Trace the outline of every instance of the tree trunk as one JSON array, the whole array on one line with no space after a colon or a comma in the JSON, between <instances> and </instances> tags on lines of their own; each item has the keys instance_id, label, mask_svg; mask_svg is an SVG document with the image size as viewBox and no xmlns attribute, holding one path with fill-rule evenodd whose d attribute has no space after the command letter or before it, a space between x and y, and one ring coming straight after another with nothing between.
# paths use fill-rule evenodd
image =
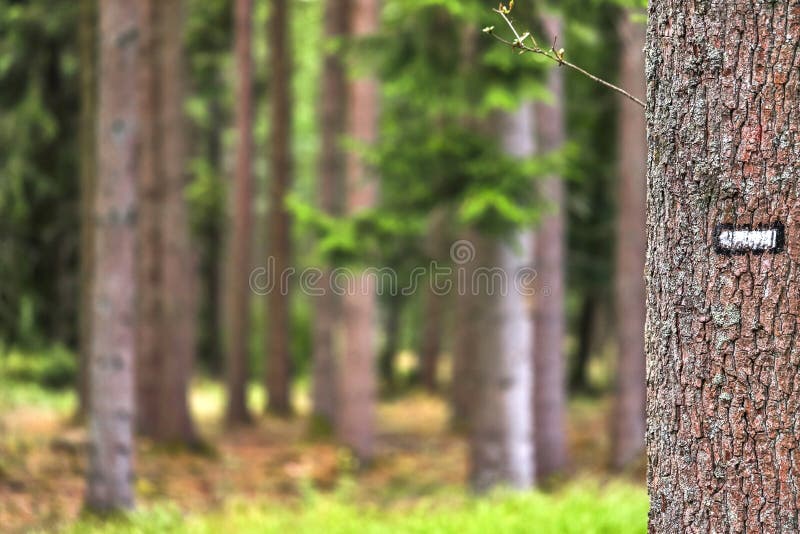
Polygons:
<instances>
[{"instance_id":1,"label":"tree trunk","mask_svg":"<svg viewBox=\"0 0 800 534\"><path fill-rule=\"evenodd\" d=\"M533 327L535 334L533 353L534 369L534 407L536 466L536 479L543 481L563 471L567 465L566 412L567 407L564 346L565 342L564 278L565 274L565 258L564 187L560 177L552 176L540 182L540 195L547 204L548 214L544 216L536 232L534 252L534 264L537 272ZM563 68L550 68L547 84L553 104L537 103L535 107L535 118L539 151L546 153L560 149L565 141ZM556 16L544 16L542 21L547 42L553 42L554 38L561 35L561 20Z\"/></svg>"},{"instance_id":2,"label":"tree trunk","mask_svg":"<svg viewBox=\"0 0 800 534\"><path fill-rule=\"evenodd\" d=\"M97 85L96 66L97 44L97 9L96 0L81 0L80 7L79 35L81 98L80 158L81 218L79 344L78 406L75 419L81 420L85 418L88 409L89 369L89 359L92 335L91 321L93 249L93 221L96 172L96 158L95 144L97 137L96 127Z\"/></svg>"},{"instance_id":3,"label":"tree trunk","mask_svg":"<svg viewBox=\"0 0 800 534\"><path fill-rule=\"evenodd\" d=\"M424 296L423 331L420 351L421 371L421 381L426 390L432 393L438 390L438 377L439 359L442 348L442 340L444 336L446 306L445 297L436 290L429 281L424 288ZM442 211L432 214L427 245L428 251L431 261L442 262L447 248L444 237L446 221L445 212Z\"/></svg>"},{"instance_id":4,"label":"tree trunk","mask_svg":"<svg viewBox=\"0 0 800 534\"><path fill-rule=\"evenodd\" d=\"M252 167L253 155L253 128L252 119L254 111L253 101L252 30L252 0L237 0L235 6L235 53L238 78L236 104L236 128L238 140L231 210L232 231L228 241L230 247L228 273L228 336L226 364L227 396L226 424L232 425L250 422L251 418L247 406L248 348L250 293L251 248L253 229L252 199L254 192Z\"/></svg>"},{"instance_id":5,"label":"tree trunk","mask_svg":"<svg viewBox=\"0 0 800 534\"><path fill-rule=\"evenodd\" d=\"M185 190L188 167L187 125L184 110L185 91L184 87L185 71L183 51L183 37L184 17L182 0L160 0L158 5L161 43L159 73L160 130L162 134L160 161L164 185L164 206L162 211L163 259L162 318L160 342L161 350L160 419L157 438L165 442L193 443L197 440L188 405L189 387L196 349L197 289L198 291L196 260L191 243Z\"/></svg>"},{"instance_id":6,"label":"tree trunk","mask_svg":"<svg viewBox=\"0 0 800 534\"><path fill-rule=\"evenodd\" d=\"M654 532L796 532L798 528L797 424L800 395L796 333L800 304L797 272L800 252L796 222L800 213L796 167L798 156L800 58L796 53L800 14L797 4L766 2L690 2L683 0L667 0L650 4L647 58L648 193L647 318L645 345L647 357L647 449L649 461L650 529Z\"/></svg>"},{"instance_id":7,"label":"tree trunk","mask_svg":"<svg viewBox=\"0 0 800 534\"><path fill-rule=\"evenodd\" d=\"M474 404L477 385L481 379L477 363L477 334L476 323L478 300L467 285L461 281L471 281L475 266L473 261L462 262L451 252L455 263L456 279L454 283L456 288L454 316L454 325L451 387L451 426L455 431L469 434L470 425ZM462 239L468 242L475 242L477 235L473 232L467 232ZM461 246L460 239L452 247Z\"/></svg>"},{"instance_id":8,"label":"tree trunk","mask_svg":"<svg viewBox=\"0 0 800 534\"><path fill-rule=\"evenodd\" d=\"M102 512L133 507L133 441L136 286L135 266L138 151L140 121L136 79L139 67L140 39L143 30L140 11L136 3L113 0L100 0L98 119L97 138L98 169L94 208L95 222L94 274L92 295L93 325L90 375L89 446L86 505L90 509Z\"/></svg>"},{"instance_id":9,"label":"tree trunk","mask_svg":"<svg viewBox=\"0 0 800 534\"><path fill-rule=\"evenodd\" d=\"M139 433L148 437L156 437L159 425L161 360L160 329L163 323L162 308L162 244L161 223L164 186L159 167L159 149L162 139L158 121L159 113L158 69L159 49L158 21L156 0L141 1L142 14L140 75L138 80L141 118L140 162L139 185L140 202L137 220L137 237L138 299L136 380L137 428Z\"/></svg>"},{"instance_id":10,"label":"tree trunk","mask_svg":"<svg viewBox=\"0 0 800 534\"><path fill-rule=\"evenodd\" d=\"M376 277L363 273L355 273L356 289L342 297L343 315L343 352L338 363L336 428L338 438L349 447L360 461L369 462L374 456L376 385ZM369 77L350 81L349 88L348 129L350 137L359 142L369 144L376 140L378 125L378 102L379 94L377 81ZM377 184L372 172L358 154L350 152L347 159L347 208L350 215L374 206L377 194ZM378 30L380 8L378 0L354 0L351 21L352 35L358 39Z\"/></svg>"},{"instance_id":11,"label":"tree trunk","mask_svg":"<svg viewBox=\"0 0 800 534\"><path fill-rule=\"evenodd\" d=\"M345 180L345 154L341 147L342 138L347 126L347 83L344 66L339 53L328 50L323 60L322 91L320 98L321 148L319 167L319 209L334 215L340 214ZM314 338L312 381L312 407L314 415L328 425L333 426L335 414L336 371L334 345L334 330L337 318L340 314L340 299L331 291L330 278L330 269L326 267L322 282L323 295L315 297ZM325 8L325 37L329 40L341 39L348 31L350 12L350 0L327 0Z\"/></svg>"},{"instance_id":12,"label":"tree trunk","mask_svg":"<svg viewBox=\"0 0 800 534\"><path fill-rule=\"evenodd\" d=\"M614 406L612 421L612 466L620 470L641 455L644 447L646 391L644 345L645 288L643 275L647 242L644 228L646 221L646 184L645 180L647 161L645 121L640 108L626 99L619 98L619 168L615 297L618 352ZM618 29L621 43L620 84L637 95L644 93L644 62L645 26L632 19L629 12L624 12Z\"/></svg>"},{"instance_id":13,"label":"tree trunk","mask_svg":"<svg viewBox=\"0 0 800 534\"><path fill-rule=\"evenodd\" d=\"M276 289L267 294L267 348L266 385L268 393L267 411L284 416L291 413L290 386L291 379L290 326L291 303L290 298L290 288L281 286L283 277L291 265L291 220L284 201L290 189L292 170L291 135L292 107L291 90L291 51L289 9L288 0L273 0L269 23L270 33L270 67L272 83L271 108L271 205L268 228L270 253L275 265Z\"/></svg>"},{"instance_id":14,"label":"tree trunk","mask_svg":"<svg viewBox=\"0 0 800 534\"><path fill-rule=\"evenodd\" d=\"M533 324L529 302L514 282L521 268L529 267L532 254L532 235L521 231L517 236L517 247L503 243L495 238L480 236L475 239L475 271L471 279L472 291L477 301L475 308L476 350L476 369L480 378L474 391L475 399L470 420L470 480L474 490L481 492L504 484L519 490L532 486L534 473L532 372ZM533 154L533 120L532 105L525 103L518 111L501 116L503 147L509 154L521 157ZM496 283L496 273L506 279L506 292Z\"/></svg>"},{"instance_id":15,"label":"tree trunk","mask_svg":"<svg viewBox=\"0 0 800 534\"><path fill-rule=\"evenodd\" d=\"M139 82L142 122L140 190L142 195L140 216L138 220L139 303L137 381L137 425L140 433L162 442L193 444L197 439L191 419L187 398L196 342L195 319L196 268L190 241L187 208L184 193L187 166L186 125L183 113L184 95L183 81L182 4L180 0L142 1L143 20L147 23L142 33L142 62Z\"/></svg>"}]
</instances>

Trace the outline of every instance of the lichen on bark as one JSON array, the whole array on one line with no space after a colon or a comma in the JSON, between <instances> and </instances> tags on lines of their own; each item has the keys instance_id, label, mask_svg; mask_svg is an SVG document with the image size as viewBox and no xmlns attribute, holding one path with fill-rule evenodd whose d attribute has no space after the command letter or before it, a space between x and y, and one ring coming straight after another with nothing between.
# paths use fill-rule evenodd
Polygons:
<instances>
[{"instance_id":1,"label":"lichen on bark","mask_svg":"<svg viewBox=\"0 0 800 534\"><path fill-rule=\"evenodd\" d=\"M800 303L798 273L800 246L794 224L800 217L800 191L794 165L800 155L797 51L800 34L800 2L700 2L685 0L650 2L647 46L648 198L647 318L646 337L648 397L647 445L651 532L795 532L798 526L800 456L796 451L800 388L795 341ZM779 222L786 226L786 247L779 253L716 254L712 241L716 224L758 227Z\"/></svg>"}]
</instances>

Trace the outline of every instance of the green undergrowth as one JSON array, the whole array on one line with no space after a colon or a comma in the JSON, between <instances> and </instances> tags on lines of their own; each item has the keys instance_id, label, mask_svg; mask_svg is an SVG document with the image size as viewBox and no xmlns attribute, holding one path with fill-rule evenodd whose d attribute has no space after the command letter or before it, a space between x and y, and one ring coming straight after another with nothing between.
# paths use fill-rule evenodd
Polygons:
<instances>
[{"instance_id":1,"label":"green undergrowth","mask_svg":"<svg viewBox=\"0 0 800 534\"><path fill-rule=\"evenodd\" d=\"M237 503L228 504L223 510L203 515L183 514L173 506L164 505L138 511L127 516L109 521L88 518L67 528L67 533L219 533L317 533L334 534L357 533L438 533L442 534L527 533L621 534L646 532L648 499L643 488L620 482L601 485L591 480L573 483L554 493L529 492L519 493L499 492L484 498L470 497L454 489L452 493L442 493L408 504L384 506L360 504L341 494L321 495L313 493L306 496L302 504L292 505Z\"/></svg>"}]
</instances>

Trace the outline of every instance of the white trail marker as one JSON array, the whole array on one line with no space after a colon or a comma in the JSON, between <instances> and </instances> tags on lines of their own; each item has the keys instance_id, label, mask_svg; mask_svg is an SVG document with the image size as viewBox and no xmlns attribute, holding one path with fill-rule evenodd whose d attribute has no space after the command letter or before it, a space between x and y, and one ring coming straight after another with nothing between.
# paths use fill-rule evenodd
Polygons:
<instances>
[{"instance_id":1,"label":"white trail marker","mask_svg":"<svg viewBox=\"0 0 800 534\"><path fill-rule=\"evenodd\" d=\"M714 243L716 251L721 254L742 254L753 253L758 254L766 252L778 253L783 250L785 239L785 232L783 224L777 223L769 227L761 227L754 229L748 226L719 225L716 229L714 237Z\"/></svg>"}]
</instances>

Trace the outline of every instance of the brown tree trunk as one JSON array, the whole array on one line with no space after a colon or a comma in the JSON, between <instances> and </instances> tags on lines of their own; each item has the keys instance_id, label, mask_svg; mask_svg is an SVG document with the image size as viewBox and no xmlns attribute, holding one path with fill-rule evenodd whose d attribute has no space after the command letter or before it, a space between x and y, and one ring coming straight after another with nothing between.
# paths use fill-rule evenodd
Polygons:
<instances>
[{"instance_id":1,"label":"brown tree trunk","mask_svg":"<svg viewBox=\"0 0 800 534\"><path fill-rule=\"evenodd\" d=\"M162 137L160 148L160 166L163 174L164 202L161 215L163 256L162 319L160 341L161 346L160 411L158 438L166 442L193 443L197 440L188 405L189 387L196 349L197 290L196 259L192 247L185 194L188 166L187 125L184 113L185 69L183 50L183 32L184 20L182 0L159 0L158 6L161 41L159 79L160 129Z\"/></svg>"},{"instance_id":2,"label":"brown tree trunk","mask_svg":"<svg viewBox=\"0 0 800 534\"><path fill-rule=\"evenodd\" d=\"M338 362L336 429L338 438L349 447L360 461L368 462L374 457L376 385L376 330L377 326L376 277L354 272L357 290L349 292L342 298L343 320L343 351ZM350 81L349 87L348 130L350 136L358 142L369 144L375 141L377 135L379 94L377 81L369 77ZM350 152L347 159L347 208L350 215L371 207L376 203L377 184L372 172L358 154ZM380 8L378 0L354 0L351 21L352 35L358 39L378 30Z\"/></svg>"},{"instance_id":3,"label":"brown tree trunk","mask_svg":"<svg viewBox=\"0 0 800 534\"><path fill-rule=\"evenodd\" d=\"M291 147L291 104L291 53L289 7L288 0L273 0L269 24L270 39L271 105L271 205L269 219L269 255L274 260L276 288L267 294L267 348L266 387L268 392L267 411L284 416L291 413L291 389L290 316L291 310L290 289L282 284L283 276L291 265L291 225L290 216L284 202L290 188L293 169Z\"/></svg>"},{"instance_id":4,"label":"brown tree trunk","mask_svg":"<svg viewBox=\"0 0 800 534\"><path fill-rule=\"evenodd\" d=\"M190 243L187 208L184 193L187 161L186 126L183 111L184 104L182 31L183 23L181 0L149 0L141 4L146 25L142 33L143 50L139 90L142 114L141 171L141 215L138 220L139 301L137 381L137 420L140 433L163 442L194 443L197 439L188 408L188 390L196 344L195 263Z\"/></svg>"},{"instance_id":5,"label":"brown tree trunk","mask_svg":"<svg viewBox=\"0 0 800 534\"><path fill-rule=\"evenodd\" d=\"M459 263L457 257L452 258L456 261L454 286L456 292L455 299L452 358L451 395L451 426L455 431L468 434L477 384L480 379L476 353L477 341L476 319L477 313L478 299L472 294L468 285L473 276L474 262ZM462 239L469 242L475 242L477 235L472 232L467 232ZM452 246L461 246L461 239Z\"/></svg>"},{"instance_id":6,"label":"brown tree trunk","mask_svg":"<svg viewBox=\"0 0 800 534\"><path fill-rule=\"evenodd\" d=\"M236 173L233 181L231 209L231 234L228 241L230 246L228 272L228 339L226 357L227 400L226 423L232 425L250 422L251 418L247 407L248 347L250 292L251 246L253 234L253 218L251 201L254 193L252 168L253 154L253 107L252 23L252 0L237 0L235 6L235 51L237 75L236 100L236 129L238 136L236 159Z\"/></svg>"},{"instance_id":7,"label":"brown tree trunk","mask_svg":"<svg viewBox=\"0 0 800 534\"><path fill-rule=\"evenodd\" d=\"M88 409L89 371L89 358L91 346L92 283L93 251L94 245L93 240L94 186L96 179L96 156L95 145L97 137L96 128L97 85L96 66L97 44L97 9L96 0L81 0L80 7L79 35L81 98L80 158L81 216L79 333L79 355L78 404L76 419L81 420L85 418Z\"/></svg>"},{"instance_id":8,"label":"brown tree trunk","mask_svg":"<svg viewBox=\"0 0 800 534\"><path fill-rule=\"evenodd\" d=\"M796 338L800 303L797 271L800 260L798 179L796 171L800 130L800 57L796 54L800 24L800 8L795 2L696 2L666 0L650 4L647 57L648 196L647 315L645 344L647 357L647 438L650 529L654 532L795 532L799 529L797 427L800 392ZM764 235L747 232L763 228Z\"/></svg>"},{"instance_id":9,"label":"brown tree trunk","mask_svg":"<svg viewBox=\"0 0 800 534\"><path fill-rule=\"evenodd\" d=\"M641 455L644 447L646 391L644 345L645 285L643 275L647 242L644 228L646 220L646 177L647 155L645 121L640 108L624 98L619 98L619 170L615 291L618 355L614 409L612 420L612 466L620 470ZM644 93L644 64L645 26L631 19L629 12L624 12L618 29L621 43L620 84L637 95Z\"/></svg>"},{"instance_id":10,"label":"brown tree trunk","mask_svg":"<svg viewBox=\"0 0 800 534\"><path fill-rule=\"evenodd\" d=\"M565 334L564 286L565 260L564 186L560 177L552 176L541 182L540 193L547 206L548 214L544 216L536 232L534 252L534 263L537 273L534 312L534 409L536 465L536 478L543 481L563 471L567 463L566 417ZM562 148L565 138L564 97L563 68L551 68L548 74L547 87L553 100L551 104L537 103L535 107L535 118L539 150L544 154ZM548 43L561 34L561 20L555 16L545 16L542 21Z\"/></svg>"},{"instance_id":11,"label":"brown tree trunk","mask_svg":"<svg viewBox=\"0 0 800 534\"><path fill-rule=\"evenodd\" d=\"M137 200L138 145L140 122L136 81L140 62L141 14L138 4L119 0L101 0L99 7L99 69L97 151L98 157L94 207L95 224L92 304L92 347L90 359L89 459L87 473L86 507L101 512L133 507L133 439L136 290L135 231Z\"/></svg>"},{"instance_id":12,"label":"brown tree trunk","mask_svg":"<svg viewBox=\"0 0 800 534\"><path fill-rule=\"evenodd\" d=\"M339 53L329 50L323 59L322 88L320 99L321 149L319 165L319 206L324 212L336 215L341 213L343 192L345 181L345 155L341 145L347 125L347 83L344 66ZM337 318L340 314L340 299L331 291L330 270L327 266L321 283L322 295L314 298L315 307L314 328L314 347L312 377L312 413L327 425L333 426L335 414L336 362L334 347L334 331ZM350 10L350 0L327 0L325 8L325 38L331 40L342 38L348 33Z\"/></svg>"},{"instance_id":13,"label":"brown tree trunk","mask_svg":"<svg viewBox=\"0 0 800 534\"><path fill-rule=\"evenodd\" d=\"M161 222L164 187L159 166L159 149L162 139L158 122L159 110L158 72L159 42L156 0L146 0L140 3L142 16L140 73L138 81L141 116L140 126L141 136L139 148L141 157L139 179L139 214L137 218L138 315L137 320L136 401L137 430L140 434L150 437L157 436L160 405L161 348L160 343L160 328L163 322L162 311L162 245Z\"/></svg>"},{"instance_id":14,"label":"brown tree trunk","mask_svg":"<svg viewBox=\"0 0 800 534\"><path fill-rule=\"evenodd\" d=\"M532 375L533 325L529 300L514 284L522 268L530 267L532 252L532 236L526 232L518 232L516 248L495 238L480 236L475 239L475 268L470 281L472 297L477 301L473 310L476 334L475 363L478 376L469 424L470 436L470 479L473 489L480 492L502 485L524 490L533 484L534 463ZM508 155L528 157L533 154L533 121L532 104L524 103L517 112L501 114L503 146ZM505 279L505 289L498 278Z\"/></svg>"},{"instance_id":15,"label":"brown tree trunk","mask_svg":"<svg viewBox=\"0 0 800 534\"><path fill-rule=\"evenodd\" d=\"M442 340L444 336L446 305L445 297L429 281L424 290L424 296L425 300L423 318L423 332L420 352L421 370L421 381L426 390L432 393L437 391L439 386L438 381L439 359L442 348ZM444 238L446 221L445 212L437 212L432 215L427 246L431 261L442 262L448 248Z\"/></svg>"}]
</instances>

